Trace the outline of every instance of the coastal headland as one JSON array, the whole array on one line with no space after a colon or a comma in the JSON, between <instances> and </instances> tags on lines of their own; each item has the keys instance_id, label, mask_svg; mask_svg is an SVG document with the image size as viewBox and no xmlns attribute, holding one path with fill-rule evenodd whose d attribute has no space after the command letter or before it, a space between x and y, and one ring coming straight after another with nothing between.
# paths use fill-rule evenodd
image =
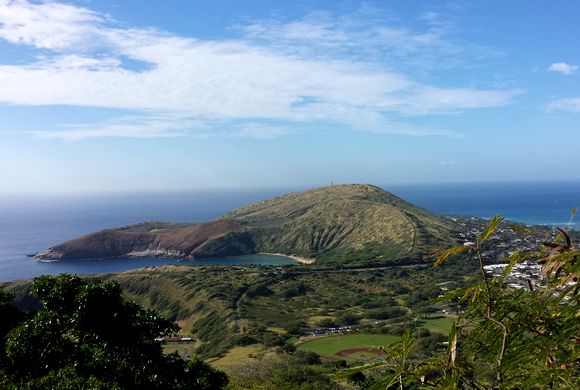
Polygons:
<instances>
[{"instance_id":1,"label":"coastal headland","mask_svg":"<svg viewBox=\"0 0 580 390\"><path fill-rule=\"evenodd\" d=\"M201 258L223 257L264 253L286 256L304 264L351 260L360 261L375 259L398 260L411 257L418 258L437 247L448 246L454 242L453 235L456 225L450 218L438 216L411 204L386 191L368 184L352 184L326 187L288 194L255 203L232 211L212 221L204 223L170 223L154 221L100 231L54 246L35 255L40 260L98 259L130 256L139 257L171 257L193 260Z\"/></svg>"}]
</instances>

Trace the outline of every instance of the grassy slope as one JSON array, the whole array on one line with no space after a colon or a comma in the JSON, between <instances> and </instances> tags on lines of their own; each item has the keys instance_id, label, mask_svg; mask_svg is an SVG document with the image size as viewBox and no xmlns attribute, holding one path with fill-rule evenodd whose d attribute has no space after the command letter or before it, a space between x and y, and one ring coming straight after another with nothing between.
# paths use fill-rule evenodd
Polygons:
<instances>
[{"instance_id":1,"label":"grassy slope","mask_svg":"<svg viewBox=\"0 0 580 390\"><path fill-rule=\"evenodd\" d=\"M250 342L266 344L297 324L316 325L324 318L340 322L345 313L355 314L361 324L372 324L377 321L372 318L374 313L396 307L411 321L424 310L429 308L428 300L440 293L438 289L429 287L438 282L454 279L461 281L461 276L455 276L456 272L436 272L428 268L406 269L389 268L381 270L339 271L317 271L298 266L276 267L205 267L201 268L177 267L167 267L114 274L105 277L120 282L129 297L180 323L185 333L201 339L203 357L221 356L236 345L240 337L249 337Z\"/></svg>"},{"instance_id":2,"label":"grassy slope","mask_svg":"<svg viewBox=\"0 0 580 390\"><path fill-rule=\"evenodd\" d=\"M455 318L447 316L441 316L441 317L422 319L417 322L418 327L427 328L430 332L435 333L439 333L444 335L448 335L450 331L453 324L456 320Z\"/></svg>"},{"instance_id":3,"label":"grassy slope","mask_svg":"<svg viewBox=\"0 0 580 390\"><path fill-rule=\"evenodd\" d=\"M298 326L307 325L317 326L322 319L332 320L340 324L345 315L354 315L360 324L366 324L378 331L389 322L398 323L405 319L411 321L430 307L428 300L441 292L433 285L444 281L455 280L461 283L464 275L470 272L468 268L455 268L433 270L429 268L399 268L344 270L322 269L305 266L272 267L268 266L222 266L209 267L163 266L100 276L101 279L118 281L122 286L127 297L148 308L153 309L169 319L177 321L182 327L182 334L195 336L197 352L204 358L226 356L232 349L251 344L262 344L267 346L284 345L291 337L287 331ZM21 297L29 283L16 282L8 286ZM399 313L392 318L380 319L377 326L376 314L388 314L391 309L398 309Z\"/></svg>"},{"instance_id":4,"label":"grassy slope","mask_svg":"<svg viewBox=\"0 0 580 390\"><path fill-rule=\"evenodd\" d=\"M453 228L452 222L444 218L438 217L403 200L377 187L369 185L341 185L288 194L248 206L229 213L224 217L237 220L260 229L260 234L256 234L258 247L264 252L278 252L328 260L332 259L399 258L413 255L427 250L433 246L444 246L450 243L450 232Z\"/></svg>"},{"instance_id":5,"label":"grassy slope","mask_svg":"<svg viewBox=\"0 0 580 390\"><path fill-rule=\"evenodd\" d=\"M237 367L254 359L260 359L274 355L272 351L257 344L253 344L251 345L234 347L222 357L218 359L210 359L211 365L219 369L227 371L226 372L232 368Z\"/></svg>"},{"instance_id":6,"label":"grassy slope","mask_svg":"<svg viewBox=\"0 0 580 390\"><path fill-rule=\"evenodd\" d=\"M56 258L68 259L117 257L129 254L168 256L191 258L237 255L261 252L281 253L319 259L319 262L360 262L379 259L390 260L410 259L415 260L435 247L450 246L453 242L452 238L453 223L450 219L436 216L401 199L377 187L369 185L341 185L288 194L235 210L216 220L201 224L171 224L151 222L98 232L63 243L40 255L47 259Z\"/></svg>"}]
</instances>

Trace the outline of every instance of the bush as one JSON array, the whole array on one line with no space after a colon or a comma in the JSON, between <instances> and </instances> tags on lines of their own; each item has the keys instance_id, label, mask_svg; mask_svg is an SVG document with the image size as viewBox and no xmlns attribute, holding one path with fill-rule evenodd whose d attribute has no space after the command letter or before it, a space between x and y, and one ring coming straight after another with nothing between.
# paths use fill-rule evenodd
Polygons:
<instances>
[{"instance_id":1,"label":"bush","mask_svg":"<svg viewBox=\"0 0 580 390\"><path fill-rule=\"evenodd\" d=\"M337 325L334 319L328 318L324 318L319 321L318 324L319 327L328 328L337 327Z\"/></svg>"},{"instance_id":2,"label":"bush","mask_svg":"<svg viewBox=\"0 0 580 390\"><path fill-rule=\"evenodd\" d=\"M354 313L348 312L344 312L339 314L338 315L336 321L338 323L342 325L354 325L358 323L360 319L360 316Z\"/></svg>"},{"instance_id":3,"label":"bush","mask_svg":"<svg viewBox=\"0 0 580 390\"><path fill-rule=\"evenodd\" d=\"M286 337L270 331L265 331L259 335L261 343L265 345L270 347L279 346L284 346L286 341Z\"/></svg>"},{"instance_id":4,"label":"bush","mask_svg":"<svg viewBox=\"0 0 580 390\"><path fill-rule=\"evenodd\" d=\"M357 384L359 385L364 383L366 380L366 376L360 371L354 371L356 372L349 373L347 377L347 380L352 383Z\"/></svg>"},{"instance_id":5,"label":"bush","mask_svg":"<svg viewBox=\"0 0 580 390\"><path fill-rule=\"evenodd\" d=\"M227 376L196 359L186 363L175 354L164 355L160 344L154 339L173 334L179 329L176 325L133 303L124 300L119 283L90 281L65 274L55 278L46 276L35 278L32 287L32 293L39 298L42 305L39 311L29 318L11 329L6 339L4 358L0 360L0 371L5 375L3 387L38 389L50 388L69 389L85 388L106 389L137 388L160 389L170 388L177 389L222 389L227 383Z\"/></svg>"},{"instance_id":6,"label":"bush","mask_svg":"<svg viewBox=\"0 0 580 390\"><path fill-rule=\"evenodd\" d=\"M268 287L266 284L261 283L256 285L255 285L248 288L246 295L250 297L267 296L272 295L273 293Z\"/></svg>"},{"instance_id":7,"label":"bush","mask_svg":"<svg viewBox=\"0 0 580 390\"><path fill-rule=\"evenodd\" d=\"M365 310L365 317L373 319L384 320L386 319L400 317L406 314L407 311L404 308L395 306L397 307L393 307L378 309Z\"/></svg>"},{"instance_id":8,"label":"bush","mask_svg":"<svg viewBox=\"0 0 580 390\"><path fill-rule=\"evenodd\" d=\"M442 388L531 389L557 389L580 388L580 380L578 360L578 335L580 331L578 316L580 265L580 251L573 245L571 236L561 228L556 228L558 233L553 242L546 242L541 250L532 252L525 247L512 253L503 275L489 276L484 267L484 253L494 253L494 235L504 219L496 215L479 235L472 246L459 245L441 252L434 265L440 265L453 255L461 254L472 258L479 268L479 277L468 286L451 293L451 302L461 299L466 305L449 335L447 353L422 361L414 358L411 365L408 355L415 336L407 333L388 352L397 372L384 379L391 383L399 383L407 388L420 388L425 382L425 377L433 387ZM547 277L540 289L528 280L520 280L520 289L507 282L515 265L522 262L535 262L541 266L540 273ZM443 336L432 335L421 339L420 346L427 349L438 348Z\"/></svg>"},{"instance_id":9,"label":"bush","mask_svg":"<svg viewBox=\"0 0 580 390\"><path fill-rule=\"evenodd\" d=\"M259 340L255 338L250 336L245 335L243 336L238 336L233 339L233 344L236 345L241 346L245 346L249 345L256 344L260 341Z\"/></svg>"},{"instance_id":10,"label":"bush","mask_svg":"<svg viewBox=\"0 0 580 390\"><path fill-rule=\"evenodd\" d=\"M293 321L295 322L288 323L285 327L285 329L288 335L294 335L298 336L303 334L301 327L305 326L305 322L303 321Z\"/></svg>"},{"instance_id":11,"label":"bush","mask_svg":"<svg viewBox=\"0 0 580 390\"><path fill-rule=\"evenodd\" d=\"M316 352L297 350L294 354L297 363L300 364L312 365L321 363L320 358L320 357Z\"/></svg>"},{"instance_id":12,"label":"bush","mask_svg":"<svg viewBox=\"0 0 580 390\"><path fill-rule=\"evenodd\" d=\"M310 289L307 285L301 282L292 282L294 283L289 283L281 290L280 295L284 297L285 298L290 298L298 296L301 296L307 293Z\"/></svg>"}]
</instances>

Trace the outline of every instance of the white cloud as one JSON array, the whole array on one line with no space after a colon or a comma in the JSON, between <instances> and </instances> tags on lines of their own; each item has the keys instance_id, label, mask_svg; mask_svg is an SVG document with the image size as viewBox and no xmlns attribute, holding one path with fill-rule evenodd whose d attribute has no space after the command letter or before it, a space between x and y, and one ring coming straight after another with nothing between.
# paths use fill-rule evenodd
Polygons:
<instances>
[{"instance_id":1,"label":"white cloud","mask_svg":"<svg viewBox=\"0 0 580 390\"><path fill-rule=\"evenodd\" d=\"M206 128L204 123L194 120L178 116L164 115L151 115L144 117L124 117L118 118L113 121L95 124L79 124L66 126L66 129L55 131L38 131L34 133L40 138L49 139L61 139L67 141L76 141L93 138L106 137L154 138L165 137L178 137L186 134L186 130L197 129L202 131Z\"/></svg>"},{"instance_id":2,"label":"white cloud","mask_svg":"<svg viewBox=\"0 0 580 390\"><path fill-rule=\"evenodd\" d=\"M23 105L71 105L134 110L141 113L140 117L122 118L106 123L81 125L52 133L38 132L41 136L75 140L101 136L144 137L177 136L199 128L201 122L207 135L216 124L215 134L224 134L221 125L230 122L239 124L226 127L236 136L270 138L289 133L289 126L267 126L260 121L279 121L299 123L331 122L362 131L415 135L451 134L445 130L418 127L404 123L400 116L438 114L485 107L507 105L520 90L479 90L471 88L443 88L421 84L402 73L394 72L365 50L380 44L401 52L414 52L422 48L445 45L439 33L433 29L419 33L386 25L363 23L343 32L330 22L302 21L270 25L253 24L244 29L247 38L240 40L207 41L180 36L153 29L122 29L108 17L80 7L52 2L38 3L0 0L0 38L14 44L23 44L40 50L37 61L24 65L0 65L0 103ZM318 55L290 51L306 41L327 45L333 49ZM136 70L125 64L124 58L147 64L147 69ZM372 36L376 40L356 51L359 44ZM344 49L344 55L334 55ZM350 19L342 23L356 23Z\"/></svg>"},{"instance_id":3,"label":"white cloud","mask_svg":"<svg viewBox=\"0 0 580 390\"><path fill-rule=\"evenodd\" d=\"M561 111L575 113L580 113L580 97L575 98L568 98L556 100L552 102L548 105L548 111Z\"/></svg>"},{"instance_id":4,"label":"white cloud","mask_svg":"<svg viewBox=\"0 0 580 390\"><path fill-rule=\"evenodd\" d=\"M328 56L366 61L381 61L392 67L410 68L428 70L458 66L474 67L481 61L505 55L496 50L471 43L465 44L453 25L434 12L428 12L417 18L418 22L411 28L392 16L387 14L380 9L367 4L354 13L340 15L322 12L314 12L301 19L295 20L281 20L259 21L237 28L244 34L246 39L267 47L274 51L292 55L308 56L312 58Z\"/></svg>"},{"instance_id":5,"label":"white cloud","mask_svg":"<svg viewBox=\"0 0 580 390\"><path fill-rule=\"evenodd\" d=\"M554 63L550 65L547 69L547 71L557 72L561 73L565 75L569 75L575 72L579 68L577 65L573 65L562 62L558 62L560 63Z\"/></svg>"},{"instance_id":6,"label":"white cloud","mask_svg":"<svg viewBox=\"0 0 580 390\"><path fill-rule=\"evenodd\" d=\"M409 93L406 97L397 99L396 103L400 111L412 115L439 113L445 113L456 112L464 109L468 109L503 106L508 104L512 98L524 92L520 89L500 90L476 90L468 88L441 88L426 86L418 86Z\"/></svg>"},{"instance_id":7,"label":"white cloud","mask_svg":"<svg viewBox=\"0 0 580 390\"><path fill-rule=\"evenodd\" d=\"M240 137L247 137L257 139L269 139L276 138L288 134L292 132L290 128L283 126L277 126L258 123L250 123L239 126L237 129L238 131L234 133L235 136Z\"/></svg>"},{"instance_id":8,"label":"white cloud","mask_svg":"<svg viewBox=\"0 0 580 390\"><path fill-rule=\"evenodd\" d=\"M85 47L89 44L92 37L99 34L99 24L105 21L105 17L85 8L55 2L35 3L23 0L0 0L0 37L14 44L24 44L45 49L62 50Z\"/></svg>"},{"instance_id":9,"label":"white cloud","mask_svg":"<svg viewBox=\"0 0 580 390\"><path fill-rule=\"evenodd\" d=\"M446 33L436 25L430 25L422 31L414 31L404 27L392 24L386 24L376 9L371 12L360 12L353 15L338 17L324 13L315 13L301 20L257 22L240 28L247 39L270 48L275 51L289 54L314 56L329 55L350 58L358 56L360 60L389 57L392 59L409 60L412 56L424 58L442 52L456 51L443 37Z\"/></svg>"}]
</instances>

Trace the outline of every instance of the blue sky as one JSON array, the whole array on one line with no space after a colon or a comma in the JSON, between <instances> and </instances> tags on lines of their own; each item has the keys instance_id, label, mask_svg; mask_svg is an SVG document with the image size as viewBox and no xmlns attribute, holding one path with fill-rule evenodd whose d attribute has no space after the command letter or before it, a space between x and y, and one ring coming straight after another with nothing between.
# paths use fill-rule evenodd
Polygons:
<instances>
[{"instance_id":1,"label":"blue sky","mask_svg":"<svg viewBox=\"0 0 580 390\"><path fill-rule=\"evenodd\" d=\"M397 183L498 181L580 180L580 52L578 48L580 3L573 0L553 2L533 1L262 1L254 0L176 1L48 1L0 0L0 192L106 191L297 186L313 186L344 182Z\"/></svg>"}]
</instances>

